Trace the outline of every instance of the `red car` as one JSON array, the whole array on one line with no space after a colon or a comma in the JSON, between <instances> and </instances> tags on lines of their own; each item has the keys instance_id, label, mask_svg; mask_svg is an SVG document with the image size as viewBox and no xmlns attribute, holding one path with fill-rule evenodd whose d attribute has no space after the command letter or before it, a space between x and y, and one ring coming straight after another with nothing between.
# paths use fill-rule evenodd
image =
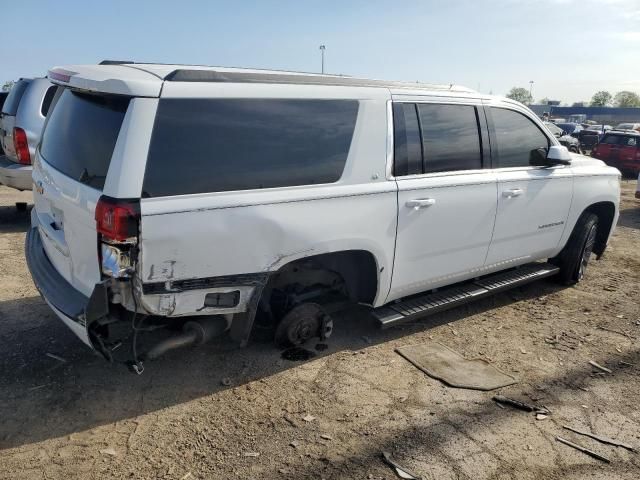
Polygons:
<instances>
[{"instance_id":1,"label":"red car","mask_svg":"<svg viewBox=\"0 0 640 480\"><path fill-rule=\"evenodd\" d=\"M636 175L640 172L640 132L626 131L611 131L606 133L600 142L591 150L591 156L602 160L609 165L617 168L624 173Z\"/></svg>"}]
</instances>

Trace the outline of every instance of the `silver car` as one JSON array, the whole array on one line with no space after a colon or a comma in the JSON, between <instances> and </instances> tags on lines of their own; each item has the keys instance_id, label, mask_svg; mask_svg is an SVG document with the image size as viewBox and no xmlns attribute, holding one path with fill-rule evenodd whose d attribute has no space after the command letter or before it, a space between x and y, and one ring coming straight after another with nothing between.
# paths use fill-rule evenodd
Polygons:
<instances>
[{"instance_id":1,"label":"silver car","mask_svg":"<svg viewBox=\"0 0 640 480\"><path fill-rule=\"evenodd\" d=\"M0 139L5 155L0 156L0 183L19 190L31 190L32 182L31 178L32 168L31 164L34 157L46 116L55 94L56 88L47 78L36 78L34 79L20 79L12 88L2 108L2 112L0 116Z\"/></svg>"}]
</instances>

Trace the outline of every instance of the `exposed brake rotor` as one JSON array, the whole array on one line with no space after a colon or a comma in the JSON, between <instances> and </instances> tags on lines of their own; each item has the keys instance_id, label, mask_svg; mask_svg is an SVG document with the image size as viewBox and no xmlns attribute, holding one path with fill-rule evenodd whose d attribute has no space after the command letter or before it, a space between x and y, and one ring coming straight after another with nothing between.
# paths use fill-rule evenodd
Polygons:
<instances>
[{"instance_id":1,"label":"exposed brake rotor","mask_svg":"<svg viewBox=\"0 0 640 480\"><path fill-rule=\"evenodd\" d=\"M333 322L331 318L322 308L318 303L302 303L292 308L282 319L276 328L275 337L276 344L283 347L298 346L303 344L312 338L318 337L323 341L331 335L333 328Z\"/></svg>"}]
</instances>

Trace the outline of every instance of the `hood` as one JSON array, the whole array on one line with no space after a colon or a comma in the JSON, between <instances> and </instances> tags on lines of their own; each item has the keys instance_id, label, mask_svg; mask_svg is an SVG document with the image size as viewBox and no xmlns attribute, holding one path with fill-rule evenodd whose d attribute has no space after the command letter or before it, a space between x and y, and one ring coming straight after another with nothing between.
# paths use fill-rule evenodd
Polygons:
<instances>
[{"instance_id":1,"label":"hood","mask_svg":"<svg viewBox=\"0 0 640 480\"><path fill-rule=\"evenodd\" d=\"M575 153L570 152L571 160L571 166L593 166L597 167L602 166L602 167L606 166L605 162L592 157Z\"/></svg>"},{"instance_id":2,"label":"hood","mask_svg":"<svg viewBox=\"0 0 640 480\"><path fill-rule=\"evenodd\" d=\"M570 135L564 135L558 138L558 139L562 144L562 142L573 145L574 144L579 144L579 140L574 137Z\"/></svg>"}]
</instances>

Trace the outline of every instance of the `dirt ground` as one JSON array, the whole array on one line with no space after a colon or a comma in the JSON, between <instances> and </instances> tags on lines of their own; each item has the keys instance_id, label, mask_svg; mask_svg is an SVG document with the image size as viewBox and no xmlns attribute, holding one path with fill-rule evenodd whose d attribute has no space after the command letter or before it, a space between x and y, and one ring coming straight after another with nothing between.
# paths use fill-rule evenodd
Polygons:
<instances>
[{"instance_id":1,"label":"dirt ground","mask_svg":"<svg viewBox=\"0 0 640 480\"><path fill-rule=\"evenodd\" d=\"M150 364L139 377L94 355L52 314L33 286L24 261L23 245L29 213L15 211L14 201L29 201L30 195L0 187L0 478L40 479L109 478L212 479L246 478L265 479L391 479L397 476L381 459L381 451L389 451L399 463L426 479L640 479L640 455L562 430L565 423L640 447L640 202L633 198L634 182L625 180L619 225L603 260L591 264L585 282L567 289L545 280L446 313L414 325L379 332L364 310L354 310L338 318L328 350L305 362L288 361L267 341L257 341L240 350L221 340L201 348L177 351ZM496 393L450 388L424 375L393 351L397 347L434 339L469 357L484 357L521 380L497 393L545 405L553 412L547 419L537 421L533 414L509 408L501 409L490 398ZM556 434L611 458L608 465L555 441ZM613 374L601 374L588 364L591 359L611 369Z\"/></svg>"}]
</instances>

